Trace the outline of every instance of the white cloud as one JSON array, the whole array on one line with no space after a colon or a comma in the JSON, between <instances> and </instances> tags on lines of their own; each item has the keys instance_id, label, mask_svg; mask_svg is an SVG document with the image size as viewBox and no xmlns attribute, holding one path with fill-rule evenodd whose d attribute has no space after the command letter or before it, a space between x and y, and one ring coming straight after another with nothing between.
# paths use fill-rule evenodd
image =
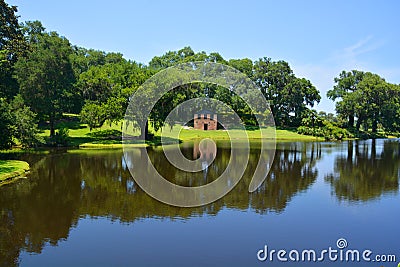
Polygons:
<instances>
[{"instance_id":1,"label":"white cloud","mask_svg":"<svg viewBox=\"0 0 400 267\"><path fill-rule=\"evenodd\" d=\"M327 91L333 88L334 84L334 78L337 77L342 70L350 70L354 69L373 72L378 74L385 78L388 82L395 83L400 83L400 68L377 68L373 63L368 61L365 56L368 53L379 50L383 46L384 42L379 40L375 40L372 35L371 35L361 39L352 45L351 45L332 52L331 56L315 64L294 64L292 67L297 77L304 77L310 80L319 91L322 99L319 105L315 107L318 110L323 110L327 112L335 112L335 103L327 98L326 95Z\"/></svg>"},{"instance_id":2,"label":"white cloud","mask_svg":"<svg viewBox=\"0 0 400 267\"><path fill-rule=\"evenodd\" d=\"M340 66L344 69L364 69L369 65L362 56L369 53L379 49L384 45L384 41L380 40L375 40L372 35L370 35L362 39L361 39L354 44L349 46L333 52L331 57L327 60L332 63Z\"/></svg>"}]
</instances>

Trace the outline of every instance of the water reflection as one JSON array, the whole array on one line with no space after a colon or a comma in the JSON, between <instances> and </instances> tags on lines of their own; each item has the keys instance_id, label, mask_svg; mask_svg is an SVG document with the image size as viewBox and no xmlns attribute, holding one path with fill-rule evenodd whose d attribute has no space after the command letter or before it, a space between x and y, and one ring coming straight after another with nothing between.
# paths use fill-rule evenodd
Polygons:
<instances>
[{"instance_id":1,"label":"water reflection","mask_svg":"<svg viewBox=\"0 0 400 267\"><path fill-rule=\"evenodd\" d=\"M251 195L250 206L257 210L257 212L264 213L268 211L282 212L288 203L294 195L309 188L317 179L318 171L316 167L316 163L321 157L321 144L315 143L287 143L285 144L279 144L275 155L276 159L273 163L272 167L266 180L256 194Z\"/></svg>"},{"instance_id":2,"label":"water reflection","mask_svg":"<svg viewBox=\"0 0 400 267\"><path fill-rule=\"evenodd\" d=\"M358 201L366 201L378 198L384 194L391 193L397 193L399 188L399 159L400 145L398 141L370 140L366 141L347 142L347 153L340 154L336 157L333 172L325 177L325 180L332 185L332 190L339 200L347 200L351 202Z\"/></svg>"},{"instance_id":3,"label":"water reflection","mask_svg":"<svg viewBox=\"0 0 400 267\"><path fill-rule=\"evenodd\" d=\"M379 197L386 193L397 192L399 187L399 146L397 142L370 141L333 144L324 147L321 143L278 143L274 160L266 180L256 192L248 194L248 187L259 156L255 144L251 149L249 163L243 178L233 190L223 198L209 205L196 208L179 208L163 204L150 197L139 188L131 177L121 151L110 151L82 150L65 153L52 153L48 155L26 155L21 158L31 162L32 171L29 179L10 185L0 187L0 266L17 266L21 250L40 253L46 244L57 245L60 240L66 240L72 227L76 226L80 218L88 216L92 218L105 217L127 223L146 218L179 218L184 220L205 214L215 215L223 209L228 208L246 211L251 210L260 214L282 213L295 195L308 189L316 182L318 175L318 162L332 149L338 153L335 160L334 169L324 180L330 184L337 198L353 201L365 201ZM188 178L165 163L165 157L159 148L148 148L148 153L153 163L163 176L178 184L194 186L211 181L223 172L229 160L230 147L218 146L214 161L206 173L200 172ZM197 157L196 148L191 145L183 145L182 151L185 155Z\"/></svg>"}]
</instances>

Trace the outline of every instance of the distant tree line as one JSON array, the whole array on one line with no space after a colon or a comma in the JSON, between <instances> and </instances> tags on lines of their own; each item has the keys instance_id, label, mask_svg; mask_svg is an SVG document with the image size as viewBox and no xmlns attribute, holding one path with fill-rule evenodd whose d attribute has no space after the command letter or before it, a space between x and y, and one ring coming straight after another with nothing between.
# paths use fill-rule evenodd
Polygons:
<instances>
[{"instance_id":1,"label":"distant tree line","mask_svg":"<svg viewBox=\"0 0 400 267\"><path fill-rule=\"evenodd\" d=\"M38 123L50 127L50 137L56 136L56 123L64 113L80 114L81 121L88 124L91 129L100 127L105 123L119 122L123 117L131 96L145 80L161 70L180 63L198 61L223 63L233 67L244 73L257 84L263 94L269 102L277 126L299 128L305 134L315 134L315 126L324 127L331 132L338 127L346 128L343 133L354 132L362 130L376 132L380 129L391 131L399 131L400 124L399 103L399 85L390 84L376 74L358 71L342 72L336 79L334 88L328 92L328 97L336 102L337 118L334 114L318 113L310 109L321 100L320 93L310 81L304 78L296 77L288 63L282 60L274 61L267 57L261 58L254 62L247 58L226 60L218 53L194 52L189 46L177 51L170 51L161 56L155 56L147 65L124 59L121 53L111 53L74 46L67 39L52 31L47 31L39 21L31 21L20 23L16 14L17 8L0 0L0 80L0 127L2 132L0 143L0 148L8 148L16 142L27 147L33 146L42 140L38 136ZM240 114L247 124L254 124L254 118L250 117L248 107L234 94L227 89L214 85L192 84L183 86L165 95L153 109L148 122L157 130L161 127L169 111L181 102L194 97L204 96L204 90L207 85L209 96L227 103ZM149 133L147 127L142 132L145 136Z\"/></svg>"}]
</instances>

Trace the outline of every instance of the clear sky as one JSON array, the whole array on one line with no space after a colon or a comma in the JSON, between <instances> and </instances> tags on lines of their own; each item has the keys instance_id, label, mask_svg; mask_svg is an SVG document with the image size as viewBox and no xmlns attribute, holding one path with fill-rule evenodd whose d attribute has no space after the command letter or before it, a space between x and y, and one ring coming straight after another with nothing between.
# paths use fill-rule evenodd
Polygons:
<instances>
[{"instance_id":1,"label":"clear sky","mask_svg":"<svg viewBox=\"0 0 400 267\"><path fill-rule=\"evenodd\" d=\"M140 1L118 0L109 1L97 0L66 0L62 1L48 0L5 0L9 4L18 6L21 21L32 20L40 20L48 31L53 30L66 37L75 45L107 51L121 52L125 58L147 64L153 56L161 55L170 50L177 50L185 46L191 46L194 51L218 52L226 59L246 57L255 60L261 57L269 57L275 60L285 60L289 63L297 76L309 79L321 92L322 100L316 109L334 112L334 103L326 98L326 93L333 85L333 79L343 70L355 69L374 72L384 77L387 81L400 84L400 1L337 0L333 1L316 0L284 1L215 1L204 0L198 1Z\"/></svg>"}]
</instances>

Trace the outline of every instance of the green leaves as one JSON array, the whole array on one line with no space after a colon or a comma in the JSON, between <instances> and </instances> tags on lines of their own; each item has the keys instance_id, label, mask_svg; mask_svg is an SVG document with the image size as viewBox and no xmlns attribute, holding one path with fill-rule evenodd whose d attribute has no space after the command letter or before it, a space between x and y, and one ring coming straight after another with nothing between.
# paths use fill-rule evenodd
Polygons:
<instances>
[{"instance_id":1,"label":"green leaves","mask_svg":"<svg viewBox=\"0 0 400 267\"><path fill-rule=\"evenodd\" d=\"M0 99L0 129L2 129L2 133L0 136L0 149L9 149L13 144L17 143L24 148L30 147L34 147L43 142L43 140L38 134L39 132L36 119L36 114L31 111L25 104L21 96L17 95L10 104L5 101L5 99Z\"/></svg>"},{"instance_id":2,"label":"green leaves","mask_svg":"<svg viewBox=\"0 0 400 267\"><path fill-rule=\"evenodd\" d=\"M12 114L14 121L14 137L18 139L19 143L23 148L34 147L44 142L44 139L39 135L39 131L36 117L37 115L31 111L29 107L25 105L24 101L21 95L17 95L13 100L10 106L10 110Z\"/></svg>"},{"instance_id":3,"label":"green leaves","mask_svg":"<svg viewBox=\"0 0 400 267\"><path fill-rule=\"evenodd\" d=\"M388 83L378 75L368 72L363 72L355 70L350 72L343 71L335 80L336 84L332 90L328 91L328 97L334 100L338 98L340 99L336 104L336 111L340 116L349 118L347 127L352 128L354 125L354 117L357 117L356 130L359 130L363 123L366 129L371 128L372 132L376 133L380 124L386 129L390 131L397 130L400 124L399 117L399 105L400 99L398 86Z\"/></svg>"},{"instance_id":4,"label":"green leaves","mask_svg":"<svg viewBox=\"0 0 400 267\"><path fill-rule=\"evenodd\" d=\"M106 116L104 110L102 106L96 103L91 101L87 101L83 107L81 112L80 115L81 120L83 123L87 123L91 131L93 128L97 128L102 126L105 120Z\"/></svg>"},{"instance_id":5,"label":"green leaves","mask_svg":"<svg viewBox=\"0 0 400 267\"><path fill-rule=\"evenodd\" d=\"M44 33L38 33L34 31L34 38L30 42L31 50L25 57L21 57L15 65L15 76L19 84L21 94L26 102L38 115L41 120L49 120L51 129L50 134L51 136L55 134L54 127L55 120L59 117L69 104L69 98L75 94L72 86L75 81L75 78L69 58L73 51L69 42L66 38L60 37L56 32Z\"/></svg>"},{"instance_id":6,"label":"green leaves","mask_svg":"<svg viewBox=\"0 0 400 267\"><path fill-rule=\"evenodd\" d=\"M315 103L319 103L321 98L317 89L313 86L309 80L295 77L288 63L284 61L273 62L270 58L263 58L258 61L256 61L254 65L252 78L259 87L266 98L271 101L271 108L277 125L281 126L286 125L299 126L301 121L301 114L308 106L312 107ZM294 112L294 116L290 115Z\"/></svg>"},{"instance_id":7,"label":"green leaves","mask_svg":"<svg viewBox=\"0 0 400 267\"><path fill-rule=\"evenodd\" d=\"M13 124L14 126L13 120L8 103L6 102L4 98L0 98L0 127L1 131L0 138L0 149L7 149L11 147L13 143Z\"/></svg>"}]
</instances>

